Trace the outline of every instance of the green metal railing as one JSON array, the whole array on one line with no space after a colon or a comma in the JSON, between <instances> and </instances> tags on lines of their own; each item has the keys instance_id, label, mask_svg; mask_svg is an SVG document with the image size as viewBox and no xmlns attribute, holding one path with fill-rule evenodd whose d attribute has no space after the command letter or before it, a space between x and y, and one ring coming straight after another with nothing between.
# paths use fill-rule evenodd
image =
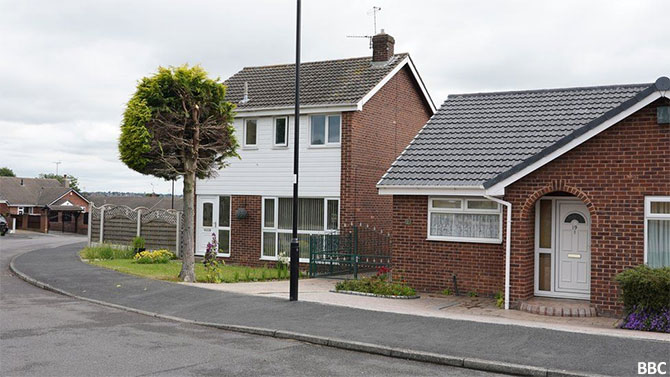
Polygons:
<instances>
[{"instance_id":1,"label":"green metal railing","mask_svg":"<svg viewBox=\"0 0 670 377\"><path fill-rule=\"evenodd\" d=\"M309 273L310 277L350 274L356 279L360 272L372 271L382 266L390 268L391 260L391 252L390 236L367 226L354 225L342 228L338 234L316 235L310 235L310 262Z\"/></svg>"}]
</instances>

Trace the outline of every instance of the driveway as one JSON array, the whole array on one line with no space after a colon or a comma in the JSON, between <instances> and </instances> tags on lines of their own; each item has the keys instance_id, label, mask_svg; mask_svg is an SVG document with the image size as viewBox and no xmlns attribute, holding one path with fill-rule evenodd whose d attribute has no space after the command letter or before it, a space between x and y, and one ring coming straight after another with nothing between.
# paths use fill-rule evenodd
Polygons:
<instances>
[{"instance_id":1,"label":"driveway","mask_svg":"<svg viewBox=\"0 0 670 377\"><path fill-rule=\"evenodd\" d=\"M368 375L386 375L397 376L412 375L497 376L493 374L457 368L401 360L380 356L341 350L292 341L219 330L158 319L81 301L40 289L17 278L8 269L10 257L28 250L43 249L39 263L42 267L50 264L50 254L59 250L45 247L77 244L69 248L77 249L83 239L78 237L29 233L18 233L0 239L0 376L133 376L156 375L174 376L195 375L205 376L312 375L337 376Z\"/></svg>"}]
</instances>

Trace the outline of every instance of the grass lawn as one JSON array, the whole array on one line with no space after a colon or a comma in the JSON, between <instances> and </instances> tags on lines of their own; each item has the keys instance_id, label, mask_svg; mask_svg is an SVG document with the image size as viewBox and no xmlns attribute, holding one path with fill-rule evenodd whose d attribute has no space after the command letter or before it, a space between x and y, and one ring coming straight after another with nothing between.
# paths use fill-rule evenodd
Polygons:
<instances>
[{"instance_id":1,"label":"grass lawn","mask_svg":"<svg viewBox=\"0 0 670 377\"><path fill-rule=\"evenodd\" d=\"M161 280L175 281L179 281L178 276L181 269L181 261L175 260L162 264L144 264L134 263L132 259L111 259L109 260L90 260L88 263L98 266L118 271L123 273ZM279 272L276 268L250 267L226 265L222 267L222 274L224 282L227 283L284 279L288 279L288 271L282 271L279 277ZM204 282L205 269L202 263L196 262L195 267L196 280L199 282Z\"/></svg>"}]
</instances>

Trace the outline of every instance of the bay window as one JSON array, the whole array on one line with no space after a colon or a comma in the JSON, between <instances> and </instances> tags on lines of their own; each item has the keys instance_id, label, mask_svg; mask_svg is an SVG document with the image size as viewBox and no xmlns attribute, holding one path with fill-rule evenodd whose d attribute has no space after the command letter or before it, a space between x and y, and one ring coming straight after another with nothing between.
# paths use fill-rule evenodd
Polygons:
<instances>
[{"instance_id":1,"label":"bay window","mask_svg":"<svg viewBox=\"0 0 670 377\"><path fill-rule=\"evenodd\" d=\"M262 248L261 259L274 260L278 259L279 254L284 253L288 256L290 252L290 245L292 233L292 198L264 197L263 201L262 238ZM339 228L339 199L307 198L299 198L298 207L298 236L300 247L300 258L302 263L309 260L310 252L309 235L314 234L326 234L336 232Z\"/></svg>"},{"instance_id":2,"label":"bay window","mask_svg":"<svg viewBox=\"0 0 670 377\"><path fill-rule=\"evenodd\" d=\"M645 197L645 230L644 243L645 253L644 257L645 263L651 267L666 267L670 266L670 197Z\"/></svg>"},{"instance_id":3,"label":"bay window","mask_svg":"<svg viewBox=\"0 0 670 377\"><path fill-rule=\"evenodd\" d=\"M495 202L483 199L447 198L431 197L428 201L428 240L437 240L463 242L502 243L502 215L501 206Z\"/></svg>"}]
</instances>

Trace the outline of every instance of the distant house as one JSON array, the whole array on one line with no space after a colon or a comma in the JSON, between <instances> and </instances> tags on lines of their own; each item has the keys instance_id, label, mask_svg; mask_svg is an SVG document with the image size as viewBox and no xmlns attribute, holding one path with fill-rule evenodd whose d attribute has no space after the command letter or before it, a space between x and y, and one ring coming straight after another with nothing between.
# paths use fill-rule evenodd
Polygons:
<instances>
[{"instance_id":1,"label":"distant house","mask_svg":"<svg viewBox=\"0 0 670 377\"><path fill-rule=\"evenodd\" d=\"M387 231L391 228L392 198L377 195L375 185L387 168L420 128L434 113L435 107L408 53L394 54L394 38L382 32L372 38L372 56L301 63L299 214L300 262L307 262L310 254L308 238L310 234L324 234L338 231L342 224L361 223ZM203 255L213 232L218 236L222 256L231 262L257 265L277 260L280 253L288 253L291 233L294 138L294 63L268 66L246 67L225 81L227 88L226 99L236 104L234 125L240 144L240 159L230 159L230 165L213 178L196 181L196 254Z\"/></svg>"},{"instance_id":2,"label":"distant house","mask_svg":"<svg viewBox=\"0 0 670 377\"><path fill-rule=\"evenodd\" d=\"M16 221L16 229L33 230L43 232L56 231L86 234L88 221L89 201L76 191L69 187L69 180L65 179L62 183L55 179L8 177L0 177L0 214L7 214L12 227L12 221Z\"/></svg>"},{"instance_id":3,"label":"distant house","mask_svg":"<svg viewBox=\"0 0 670 377\"><path fill-rule=\"evenodd\" d=\"M377 185L380 194L393 196L392 258L394 267L403 271L403 277L416 288L437 291L457 285L463 291L474 291L490 295L508 290L512 306L537 296L587 300L601 312L616 312L621 308L614 276L625 269L645 263L654 267L670 266L670 79L662 77L652 84L626 85L451 95L393 164Z\"/></svg>"},{"instance_id":4,"label":"distant house","mask_svg":"<svg viewBox=\"0 0 670 377\"><path fill-rule=\"evenodd\" d=\"M86 196L89 201L97 207L100 207L104 205L121 205L126 206L132 209L136 209L140 208L149 210L158 209L173 209L180 211L183 209L183 201L181 197L174 197L174 209L173 205L172 197L168 196L146 195L128 196L130 195L114 195L88 194Z\"/></svg>"}]
</instances>

